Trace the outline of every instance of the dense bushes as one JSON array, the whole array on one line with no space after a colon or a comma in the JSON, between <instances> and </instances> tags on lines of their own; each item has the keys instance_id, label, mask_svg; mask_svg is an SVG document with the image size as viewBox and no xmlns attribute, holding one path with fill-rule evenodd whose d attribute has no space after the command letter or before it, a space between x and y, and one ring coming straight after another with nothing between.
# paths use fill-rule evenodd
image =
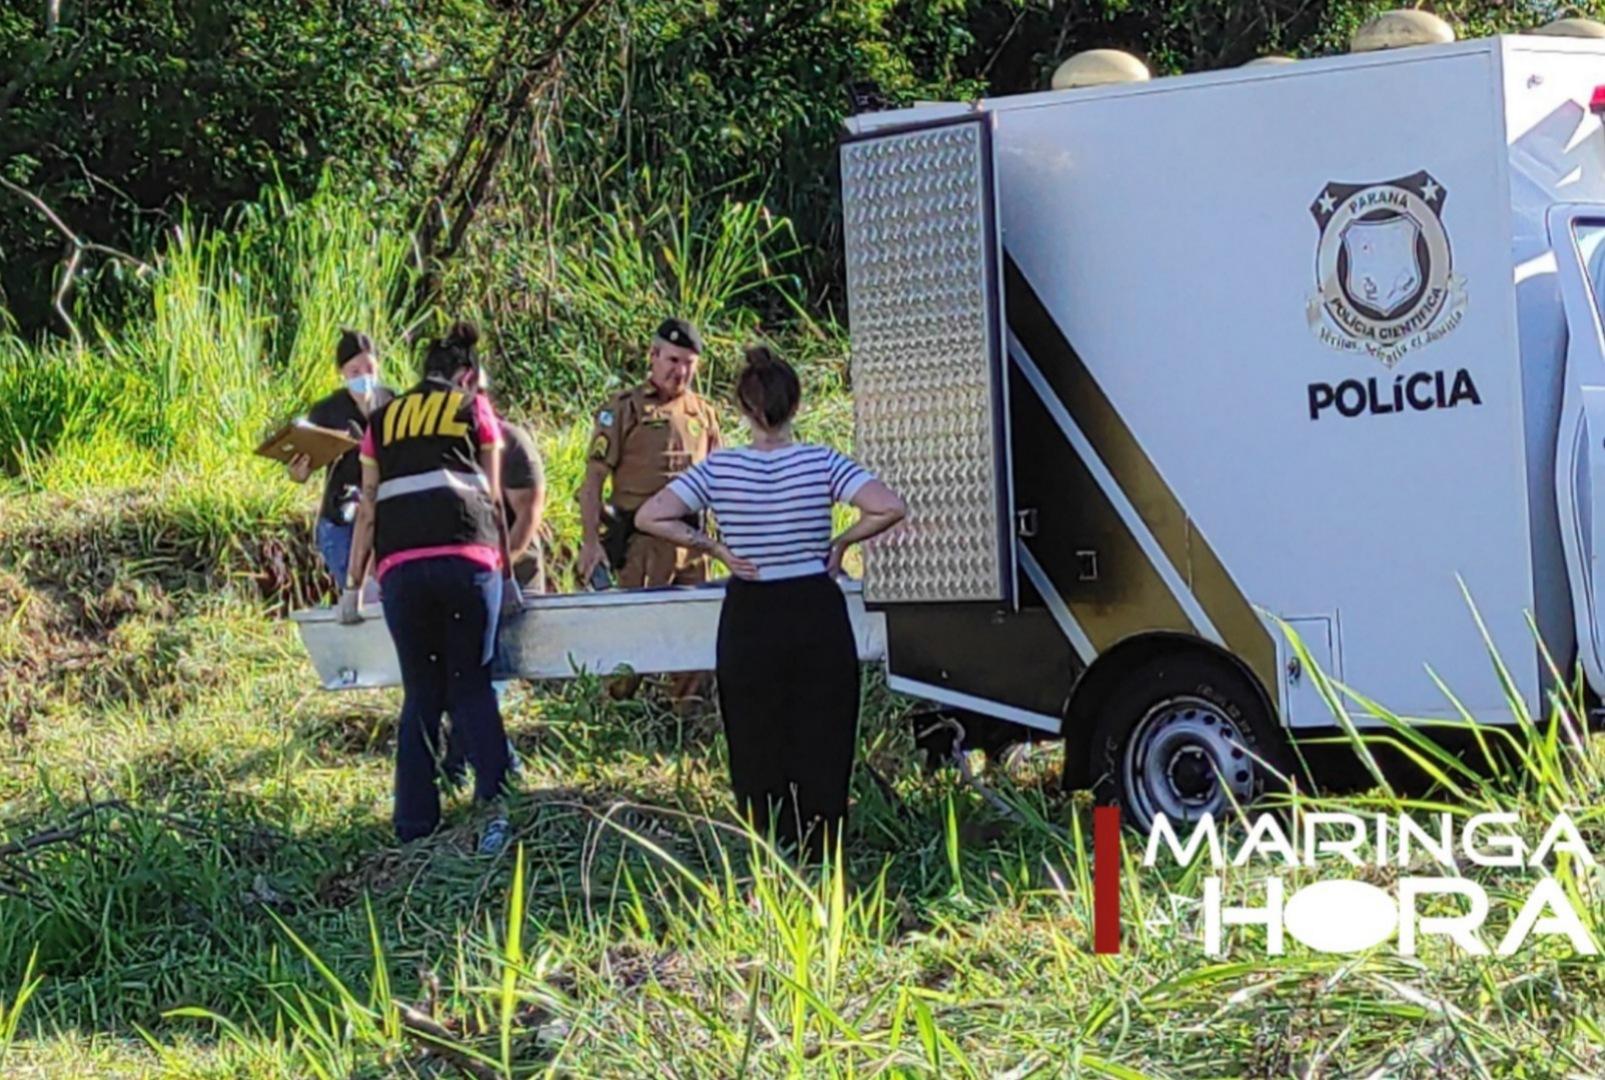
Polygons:
<instances>
[{"instance_id":1,"label":"dense bushes","mask_svg":"<svg viewBox=\"0 0 1605 1080\"><path fill-rule=\"evenodd\" d=\"M148 253L185 201L194 215L216 216L272 183L304 197L330 169L342 186L408 217L423 206L476 98L517 79L517 58L534 54L572 4L535 5L519 0L372 0L311 4L287 0L121 0L111 4L39 3L0 12L0 175L43 198L81 237ZM613 0L583 24L565 52L564 75L515 135L514 169L503 169L500 196L545 230L561 225L565 208L631 205L643 217L642 184L649 171L660 189L759 200L795 223L806 248L798 269L814 302L832 298L840 258L833 208L833 149L850 81L873 80L895 101L1015 92L1040 86L1056 60L1075 49L1112 44L1142 53L1162 72L1233 65L1267 50L1306 52L1338 47L1358 18L1385 0L1161 0L876 0L823 4L810 0ZM13 192L0 192L0 287L15 319L29 331L52 322L47 302L66 239ZM1532 24L1560 10L1541 0L1449 0L1439 6L1473 33Z\"/></svg>"},{"instance_id":2,"label":"dense bushes","mask_svg":"<svg viewBox=\"0 0 1605 1080\"><path fill-rule=\"evenodd\" d=\"M777 333L824 377L841 354L834 148L851 80L873 79L893 102L1019 91L1040 86L1057 58L1088 45L1121 44L1168 71L1236 64L1260 51L1330 51L1380 0L1173 0L1138 6L1126 0L613 0L584 21L530 109L513 118L506 156L444 273L437 307L408 304L420 266L410 238L477 101L499 104L572 6L485 0L303 4L283 0L125 1L103 5L45 4L0 13L0 180L0 287L0 474L33 473L62 446L131 476L238 445L330 380L323 357L338 325L361 324L391 353L447 313L476 315L489 326L503 393L519 406L570 416L637 371L645 329L669 307L708 323L713 378L738 339ZM36 195L84 239L123 246L159 269L135 281L123 262L85 251L62 319L50 310L67 240L26 195ZM1532 25L1557 13L1535 1L1446 0L1445 11L1472 34ZM31 342L49 324L54 343Z\"/></svg>"},{"instance_id":3,"label":"dense bushes","mask_svg":"<svg viewBox=\"0 0 1605 1080\"><path fill-rule=\"evenodd\" d=\"M297 0L117 0L111 3L6 5L0 22L0 175L42 197L80 236L137 250L151 248L183 199L198 214L219 214L275 180L304 195L328 166L385 190L405 190L436 161L460 124L467 95L461 83L476 70L494 26L486 5L474 0L397 4L381 0L305 4ZM65 241L40 215L0 195L0 283L12 311L26 328L45 323L52 270Z\"/></svg>"},{"instance_id":4,"label":"dense bushes","mask_svg":"<svg viewBox=\"0 0 1605 1080\"><path fill-rule=\"evenodd\" d=\"M504 93L570 5L525 5L494 0L306 5L280 0L125 3L64 6L54 23L41 3L36 14L0 13L0 175L41 197L79 236L143 253L154 247L184 201L194 215L215 217L272 184L304 197L328 170L344 187L395 209L404 222L424 204L476 98ZM606 5L583 25L566 52L566 75L515 138L515 166L502 170L501 200L548 231L563 224L564 209L612 211L621 201L643 219L657 210L642 200L649 173L657 190L768 199L778 215L797 218L819 257L803 260L816 282L833 264L831 151L849 80L871 77L902 97L975 93L983 84L965 74L964 58L973 48L964 0L880 0L824 6L809 0L646 0ZM25 331L53 322L48 304L66 238L16 192L0 193L5 299Z\"/></svg>"},{"instance_id":5,"label":"dense bushes","mask_svg":"<svg viewBox=\"0 0 1605 1080\"><path fill-rule=\"evenodd\" d=\"M341 326L360 326L375 337L389 382L404 387L416 376L416 338L433 331L446 315L430 309L404 325L398 300L413 277L408 233L377 208L323 189L300 202L279 191L231 213L223 228L182 225L167 232L142 289L142 312L106 323L89 300L79 305L78 338L32 342L0 331L0 471L35 489L79 491L140 484L167 474L239 476L252 446L271 426L337 385L331 352ZM585 435L571 423L625 379L639 378L647 335L666 310L683 311L703 324L709 343L705 387L722 387L741 342L761 332L761 310L787 312L788 345L816 386L833 384L841 355L839 336L802 315L793 280L783 271L796 246L790 226L758 204L708 199L697 207L682 190L645 217L624 206L576 215L550 247L512 232L451 284L460 299L450 310L482 319L496 399L514 415L540 412L553 454Z\"/></svg>"}]
</instances>

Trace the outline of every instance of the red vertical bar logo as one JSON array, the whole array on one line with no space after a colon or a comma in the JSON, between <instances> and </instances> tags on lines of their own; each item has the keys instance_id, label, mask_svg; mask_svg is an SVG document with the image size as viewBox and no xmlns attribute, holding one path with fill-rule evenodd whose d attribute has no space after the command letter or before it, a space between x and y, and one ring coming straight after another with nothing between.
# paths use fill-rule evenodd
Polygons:
<instances>
[{"instance_id":1,"label":"red vertical bar logo","mask_svg":"<svg viewBox=\"0 0 1605 1080\"><path fill-rule=\"evenodd\" d=\"M1119 882L1121 857L1120 836L1120 810L1118 806L1099 806L1094 808L1094 949L1096 954L1117 954L1120 950L1120 889Z\"/></svg>"}]
</instances>

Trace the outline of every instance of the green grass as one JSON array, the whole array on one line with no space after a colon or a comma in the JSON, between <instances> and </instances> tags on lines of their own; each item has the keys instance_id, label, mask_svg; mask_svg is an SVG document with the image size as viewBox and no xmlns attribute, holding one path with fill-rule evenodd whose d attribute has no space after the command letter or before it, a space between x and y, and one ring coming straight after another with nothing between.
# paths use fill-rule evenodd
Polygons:
<instances>
[{"instance_id":1,"label":"green grass","mask_svg":"<svg viewBox=\"0 0 1605 1080\"><path fill-rule=\"evenodd\" d=\"M168 230L138 302L122 297L103 323L93 292L78 302L79 338L24 341L0 315L0 477L33 491L88 492L162 482L173 474L239 477L238 462L269 430L339 384L331 357L342 326L360 328L374 337L388 382L401 388L414 382L421 343L449 317L474 316L484 320L484 354L501 408L556 430L581 421L618 389L644 378L649 335L666 313L694 318L707 333L702 390L723 401L745 343L769 331L803 371L812 392L829 396L840 390L845 349L841 330L805 314L787 267L799 251L789 223L760 204L666 192L649 212L622 205L565 212L558 236L520 236L483 253L488 271L451 289L440 309L404 316L416 279L409 231L385 212L324 190L299 203L271 189L214 226L187 223ZM536 296L547 298L544 312L528 308ZM766 328L757 309L777 314Z\"/></svg>"},{"instance_id":2,"label":"green grass","mask_svg":"<svg viewBox=\"0 0 1605 1080\"><path fill-rule=\"evenodd\" d=\"M340 326L357 326L371 332L381 349L401 352L405 331L389 308L393 283L407 279L407 235L366 210L324 194L297 205L271 192L263 204L240 210L225 228L207 229L186 223L169 231L148 286L148 308L109 327L94 319L92 300L80 317L84 339L34 344L0 331L0 469L38 490L79 490L145 482L171 471L215 471L228 458L250 449L269 428L338 382L331 360Z\"/></svg>"},{"instance_id":3,"label":"green grass","mask_svg":"<svg viewBox=\"0 0 1605 1080\"><path fill-rule=\"evenodd\" d=\"M526 774L513 809L519 844L503 859L474 858L470 808L454 803L440 836L409 850L394 846L387 819L397 694L319 692L284 611L328 595L309 542L314 495L247 453L260 429L333 384L327 353L339 324L365 325L400 367L406 330L389 305L407 275L404 245L382 219L322 196L296 206L272 197L217 230L170 236L144 314L109 328L78 312L86 343L34 345L0 334L0 1075L10 1076L315 1077L447 1076L1206 1077L1562 1077L1602 1075L1605 1005L1598 965L1543 944L1505 960L1467 959L1434 940L1420 958L1262 954L1250 936L1223 962L1201 954L1198 867L1143 870L1129 844L1122 890L1127 949L1114 959L1092 954L1088 803L1059 792L1060 749L1050 744L984 774L991 793L918 767L907 722L916 705L867 680L849 852L841 865L801 874L733 826L715 718L677 719L655 693L613 703L593 680L519 689L506 713ZM802 437L847 446L851 427L840 330L800 315L785 268L795 242L756 205L665 199L653 214L575 212L553 244L510 243L482 260L530 290L485 288L469 307L492 325L497 396L537 430L550 481L548 567L566 585L579 531L574 503L594 406L643 372L642 335L665 306L691 307L710 330L709 394L721 400L741 342L762 330L758 310L790 312L777 331L807 384ZM1443 752L1380 704L1323 681L1325 694L1383 722L1379 737L1437 781L1425 796L1386 784L1346 798L1299 796L1293 810L1510 812L1535 833L1556 809L1568 809L1599 849L1605 763L1568 697L1486 739L1481 769ZM1596 935L1605 913L1596 881L1567 866L1560 873ZM1477 869L1499 910L1527 881ZM1233 898L1255 898L1259 871L1229 873Z\"/></svg>"},{"instance_id":4,"label":"green grass","mask_svg":"<svg viewBox=\"0 0 1605 1080\"><path fill-rule=\"evenodd\" d=\"M1224 962L1203 957L1197 927L1197 870L1142 871L1130 844L1124 881L1128 949L1116 959L1092 955L1087 806L1058 793L1056 747L986 774L1010 815L950 774L921 774L903 720L913 706L869 681L849 857L841 867L800 875L732 826L714 720L677 721L656 696L613 704L592 680L518 691L507 718L527 771L514 811L518 849L494 862L473 857L470 808L454 803L441 836L413 850L394 847L387 822L395 693L318 693L275 592L251 572L274 543L305 565L306 495L263 477L114 496L14 495L0 503L0 717L9 732L0 769L0 843L36 845L0 860L0 1044L6 1076L451 1076L410 1009L434 1015L453 1053L497 1076L1597 1076L1605 1002L1598 965L1541 945L1507 960L1465 959L1434 943L1422 958L1321 956L1299 948L1274 961L1246 946ZM1605 771L1595 743L1531 716L1510 735L1492 737L1515 761L1491 782L1395 731L1455 789L1439 796L1456 815L1504 809L1533 824L1564 805L1597 841ZM1381 789L1343 799L1304 800L1303 808L1379 810L1432 804ZM1577 878L1580 900L1594 928L1604 914L1595 888ZM1479 871L1499 906L1522 882ZM1253 896L1255 873L1236 871L1229 886Z\"/></svg>"}]
</instances>

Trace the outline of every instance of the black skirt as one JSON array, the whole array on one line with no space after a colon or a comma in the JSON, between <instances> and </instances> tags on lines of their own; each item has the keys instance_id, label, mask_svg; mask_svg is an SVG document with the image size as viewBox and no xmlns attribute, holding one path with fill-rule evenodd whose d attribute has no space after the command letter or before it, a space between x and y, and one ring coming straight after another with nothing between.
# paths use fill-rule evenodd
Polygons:
<instances>
[{"instance_id":1,"label":"black skirt","mask_svg":"<svg viewBox=\"0 0 1605 1080\"><path fill-rule=\"evenodd\" d=\"M841 588L826 574L769 582L729 581L722 608L716 650L719 706L727 738L732 787L739 806L761 833L771 829L784 846L801 843L813 854L823 852L827 835L836 836L845 817L858 723L860 671L851 623Z\"/></svg>"}]
</instances>

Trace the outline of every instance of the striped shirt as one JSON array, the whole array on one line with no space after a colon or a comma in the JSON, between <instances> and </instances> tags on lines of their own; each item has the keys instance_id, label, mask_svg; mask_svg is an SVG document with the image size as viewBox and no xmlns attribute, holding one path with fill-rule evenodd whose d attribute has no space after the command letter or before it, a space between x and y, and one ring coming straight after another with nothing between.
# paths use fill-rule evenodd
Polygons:
<instances>
[{"instance_id":1,"label":"striped shirt","mask_svg":"<svg viewBox=\"0 0 1605 1080\"><path fill-rule=\"evenodd\" d=\"M872 476L866 469L828 446L795 444L771 451L742 448L719 450L675 477L667 486L691 511L713 510L725 543L736 554L757 564L760 580L778 580L822 573L826 571L832 528L832 504L850 501Z\"/></svg>"}]
</instances>

